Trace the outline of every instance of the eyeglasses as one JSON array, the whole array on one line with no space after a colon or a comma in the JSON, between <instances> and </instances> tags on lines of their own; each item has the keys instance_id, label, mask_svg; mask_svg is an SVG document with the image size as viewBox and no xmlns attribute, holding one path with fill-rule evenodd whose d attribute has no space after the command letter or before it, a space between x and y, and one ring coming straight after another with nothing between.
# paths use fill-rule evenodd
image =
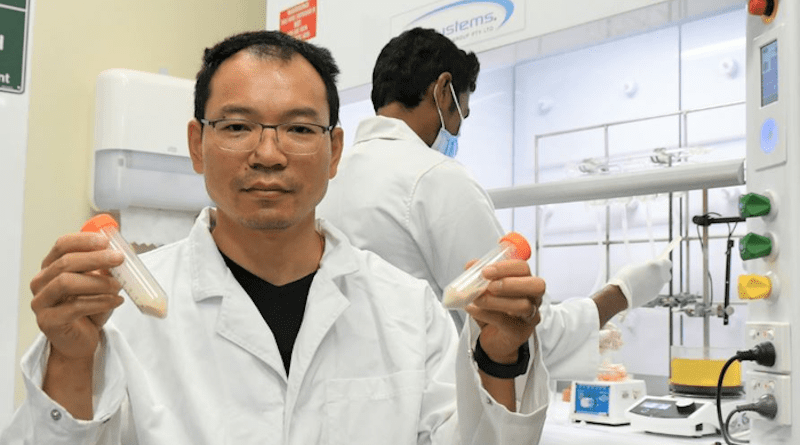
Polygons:
<instances>
[{"instance_id":1,"label":"eyeglasses","mask_svg":"<svg viewBox=\"0 0 800 445\"><path fill-rule=\"evenodd\" d=\"M211 121L206 119L199 119L202 124L210 126L211 130L211 135L219 147L227 150L240 152L253 150L261 143L264 129L269 128L275 130L275 140L281 151L288 154L313 154L317 152L320 146L319 142L324 134L329 132L335 127L308 123L285 123L274 125L268 125L241 119L219 119Z\"/></svg>"}]
</instances>

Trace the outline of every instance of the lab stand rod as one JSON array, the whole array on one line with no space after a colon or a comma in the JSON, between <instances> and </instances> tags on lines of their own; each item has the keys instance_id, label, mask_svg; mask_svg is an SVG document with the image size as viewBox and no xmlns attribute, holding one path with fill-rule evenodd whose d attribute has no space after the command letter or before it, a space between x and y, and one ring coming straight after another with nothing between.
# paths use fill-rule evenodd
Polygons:
<instances>
[{"instance_id":1,"label":"lab stand rod","mask_svg":"<svg viewBox=\"0 0 800 445\"><path fill-rule=\"evenodd\" d=\"M704 307L710 307L711 302L710 295L709 262L708 247L709 249L709 238L708 233L709 229L708 225L704 225L702 232L702 258L703 262L702 266L703 274L703 290L702 299ZM710 345L710 326L709 319L710 315L706 310L703 317L703 338L704 354L706 354ZM708 193L707 189L703 189L702 194L702 209L704 215L708 214Z\"/></svg>"},{"instance_id":2,"label":"lab stand rod","mask_svg":"<svg viewBox=\"0 0 800 445\"><path fill-rule=\"evenodd\" d=\"M538 134L535 136L538 138L544 138L598 129L600 128L647 121L672 116L681 116L699 112L707 111L741 105L745 105L745 101L738 101L728 103L691 109L681 110L673 112L631 119L607 122L601 124L597 124Z\"/></svg>"},{"instance_id":3,"label":"lab stand rod","mask_svg":"<svg viewBox=\"0 0 800 445\"><path fill-rule=\"evenodd\" d=\"M671 241L666 237L655 237L652 239L647 238L624 240L609 240L608 243L612 245L623 245L628 243L633 245L654 242L661 242L667 244ZM596 241L582 241L570 242L560 242L542 243L540 247L543 248L558 248L569 247L592 246L597 246L598 242ZM711 240L727 240L729 235L710 235L707 237ZM682 243L699 240L700 238L695 235L690 236L684 236ZM683 292L682 287L679 292L679 293Z\"/></svg>"},{"instance_id":4,"label":"lab stand rod","mask_svg":"<svg viewBox=\"0 0 800 445\"><path fill-rule=\"evenodd\" d=\"M543 212L541 207L537 206L535 209L536 220L535 261L535 273L538 277L540 275L541 253L541 247L543 243ZM534 183L538 183L540 178L539 151L540 138L534 138ZM515 182L512 186L516 186Z\"/></svg>"},{"instance_id":5,"label":"lab stand rod","mask_svg":"<svg viewBox=\"0 0 800 445\"><path fill-rule=\"evenodd\" d=\"M608 199L623 197L638 196L679 191L697 190L741 185L745 184L744 167L744 159L708 163L684 165L638 172L591 176L538 184L527 184L487 190L496 209Z\"/></svg>"},{"instance_id":6,"label":"lab stand rod","mask_svg":"<svg viewBox=\"0 0 800 445\"><path fill-rule=\"evenodd\" d=\"M605 206L605 273L606 271L605 281L607 281L611 278L610 274L611 266L611 246L610 244L611 236L609 228L611 227L611 215L610 206ZM610 126L607 125L603 127L604 141L604 156L608 159L610 155L610 147L609 130Z\"/></svg>"}]
</instances>

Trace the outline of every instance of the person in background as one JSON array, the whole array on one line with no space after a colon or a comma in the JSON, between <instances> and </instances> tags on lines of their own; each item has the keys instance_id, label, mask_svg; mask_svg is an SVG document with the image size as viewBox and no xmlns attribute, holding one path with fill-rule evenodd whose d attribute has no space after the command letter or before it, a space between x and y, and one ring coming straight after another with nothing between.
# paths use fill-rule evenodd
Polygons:
<instances>
[{"instance_id":1,"label":"person in background","mask_svg":"<svg viewBox=\"0 0 800 445\"><path fill-rule=\"evenodd\" d=\"M342 230L354 245L375 252L404 271L427 281L441 301L444 288L463 271L466 262L480 257L494 247L505 233L497 218L490 198L462 164L454 160L461 125L470 113L469 97L475 90L480 67L476 54L462 50L446 37L432 29L413 28L390 40L380 52L373 70L371 99L377 116L360 121L352 147L343 158L337 177L331 181L328 192L318 208L318 215ZM671 261L654 260L624 268L594 296L551 305L546 302L540 307L541 322L537 327L545 362L552 378L575 379L594 379L599 365L599 330L611 317L627 308L637 307L653 298L670 278ZM465 313L452 312L457 325L463 324Z\"/></svg>"},{"instance_id":2,"label":"person in background","mask_svg":"<svg viewBox=\"0 0 800 445\"><path fill-rule=\"evenodd\" d=\"M188 141L194 169L205 176L206 188L216 207L203 209L187 238L141 256L169 297L166 319L147 317L119 295L120 283L103 271L122 264L123 256L109 249L107 239L95 233L71 233L58 239L31 283L32 306L42 333L21 361L28 396L0 437L2 444L131 444L150 445L287 444L536 444L540 437L547 403L546 374L534 332L545 282L532 276L525 261L505 261L486 273L491 289L467 309L471 319L459 338L453 323L425 281L414 278L372 253L355 248L337 228L315 217L315 210L337 170L343 145L343 129L337 128L339 100L335 80L339 70L327 50L277 32L259 31L235 35L206 50L195 88L195 118L188 123Z\"/></svg>"}]
</instances>

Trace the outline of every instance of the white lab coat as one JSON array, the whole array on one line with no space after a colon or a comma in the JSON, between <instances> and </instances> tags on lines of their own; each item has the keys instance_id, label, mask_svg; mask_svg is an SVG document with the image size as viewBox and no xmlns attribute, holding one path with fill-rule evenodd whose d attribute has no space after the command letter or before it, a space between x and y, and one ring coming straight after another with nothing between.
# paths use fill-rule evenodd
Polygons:
<instances>
[{"instance_id":1,"label":"white lab coat","mask_svg":"<svg viewBox=\"0 0 800 445\"><path fill-rule=\"evenodd\" d=\"M474 362L467 356L478 329L473 321L459 340L452 323L425 283L407 275L372 253L354 249L339 231L323 221L317 223L326 240L325 252L311 286L303 322L293 350L290 374L287 378L274 338L252 301L227 268L211 236L208 209L200 215L188 238L142 256L169 296L167 319L145 317L128 301L116 310L106 327L95 370L95 420L79 422L40 390L48 347L42 335L26 354L22 364L28 397L0 438L2 445L37 444L241 445L378 444L536 444L540 438L547 402L546 375L536 343L532 343L533 361L529 368L518 413L511 413L495 402L481 386Z\"/></svg>"},{"instance_id":2,"label":"white lab coat","mask_svg":"<svg viewBox=\"0 0 800 445\"><path fill-rule=\"evenodd\" d=\"M361 121L356 132L354 145L347 150L322 202L317 208L317 215L330 221L347 235L355 246L375 252L401 269L428 282L440 300L447 284L460 274L468 261L481 257L496 245L504 234L489 196L462 164L428 147L403 120L376 116ZM546 366L553 378L592 379L596 376L599 364L599 317L595 303L586 297L551 306L547 298L541 309L542 321L537 328Z\"/></svg>"}]
</instances>

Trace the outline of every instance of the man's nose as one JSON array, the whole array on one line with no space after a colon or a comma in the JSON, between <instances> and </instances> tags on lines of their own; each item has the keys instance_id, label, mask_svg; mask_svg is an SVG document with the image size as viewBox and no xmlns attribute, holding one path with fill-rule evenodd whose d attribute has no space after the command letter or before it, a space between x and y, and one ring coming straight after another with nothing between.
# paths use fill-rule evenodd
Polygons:
<instances>
[{"instance_id":1,"label":"man's nose","mask_svg":"<svg viewBox=\"0 0 800 445\"><path fill-rule=\"evenodd\" d=\"M256 146L253 150L253 154L259 159L266 159L271 164L285 164L286 157L284 152L280 149L280 142L277 128L273 127L263 127L260 136L259 140Z\"/></svg>"}]
</instances>

